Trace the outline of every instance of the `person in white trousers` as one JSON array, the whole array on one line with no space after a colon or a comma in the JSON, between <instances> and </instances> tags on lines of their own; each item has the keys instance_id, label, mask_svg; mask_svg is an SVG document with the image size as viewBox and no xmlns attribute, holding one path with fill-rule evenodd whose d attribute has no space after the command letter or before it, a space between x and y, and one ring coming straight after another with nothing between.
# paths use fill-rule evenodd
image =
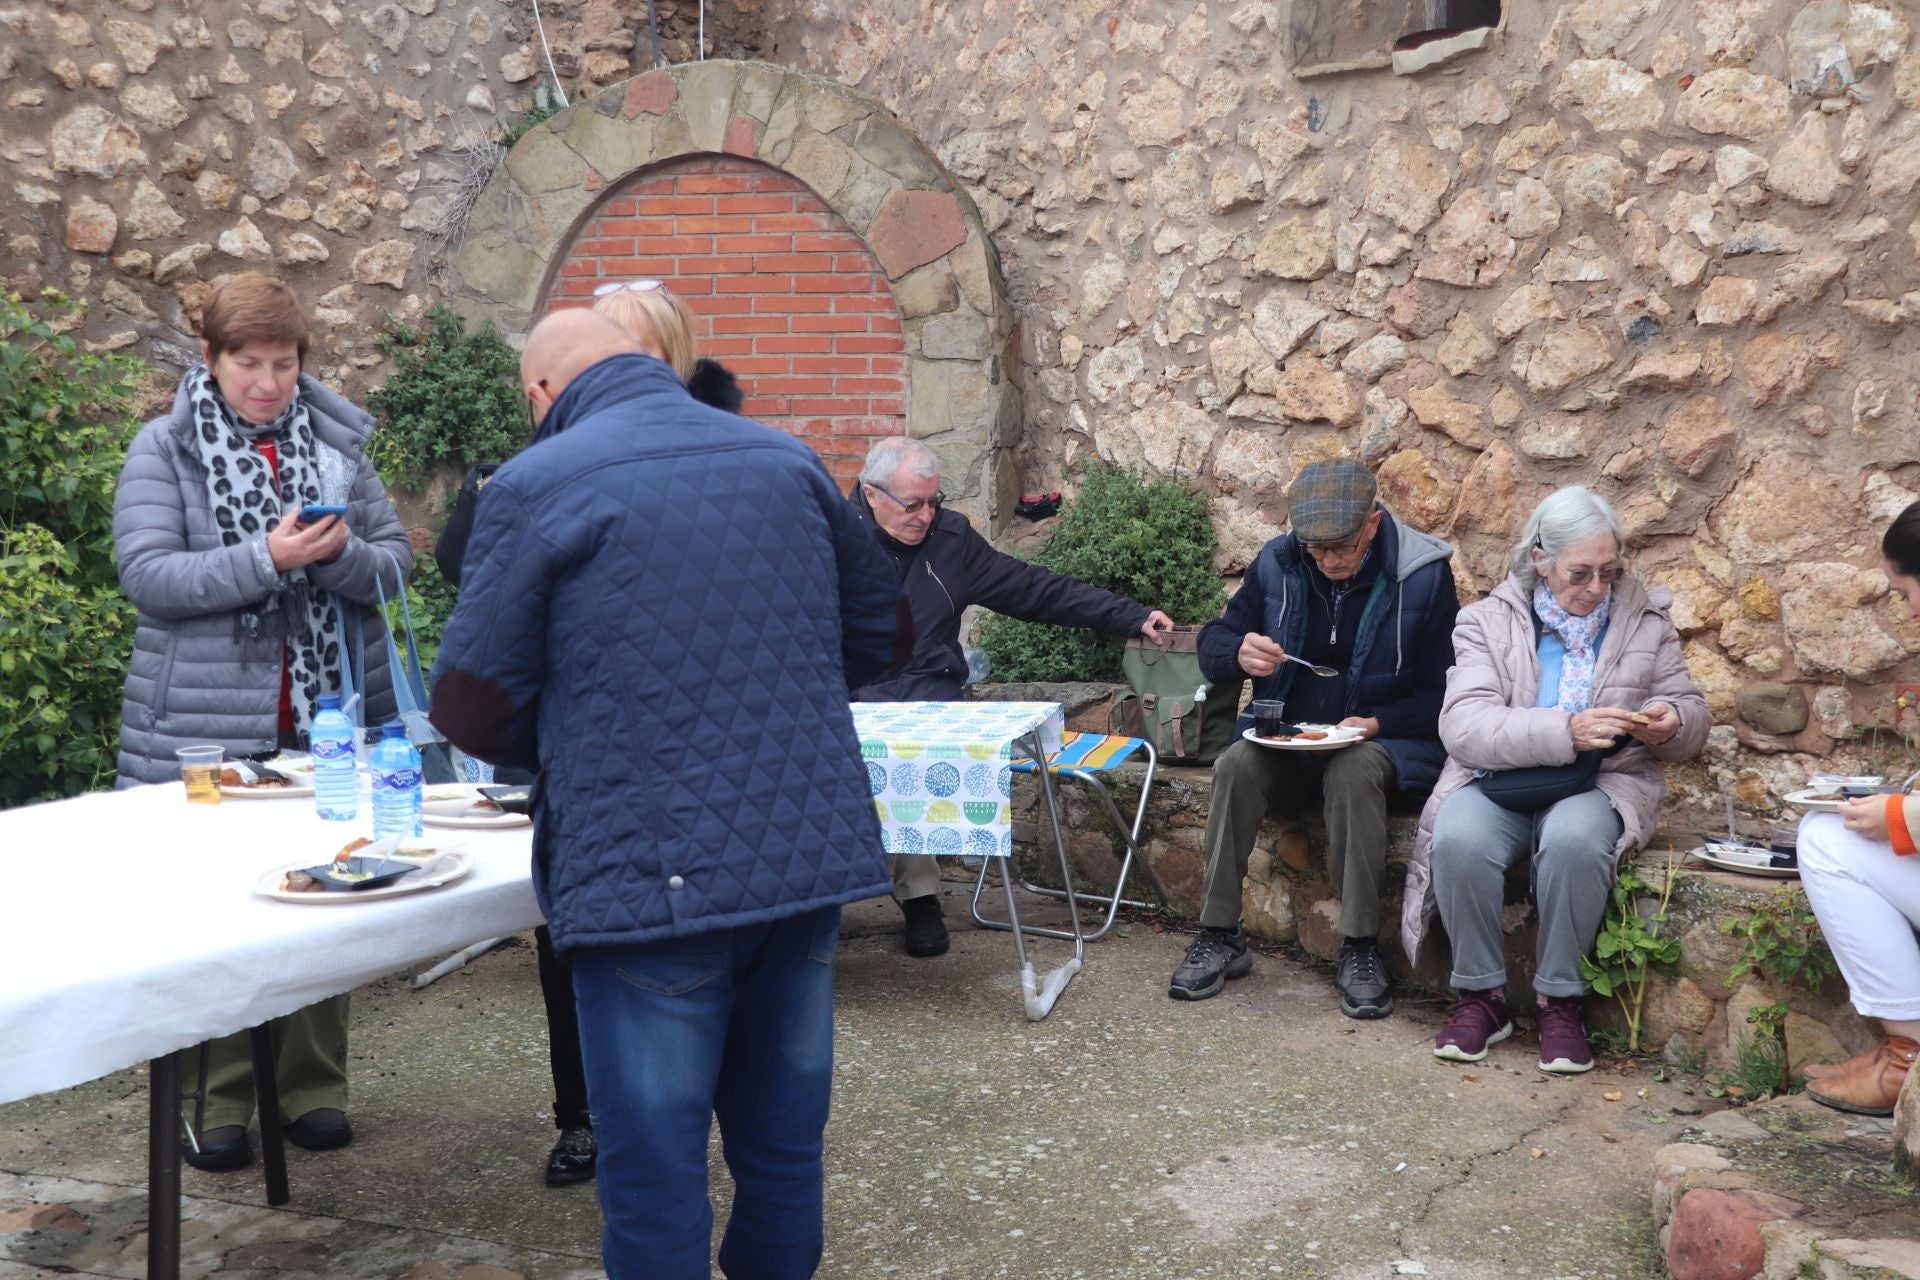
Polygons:
<instances>
[{"instance_id":1,"label":"person in white trousers","mask_svg":"<svg viewBox=\"0 0 1920 1280\"><path fill-rule=\"evenodd\" d=\"M1802 822L1796 847L1804 889L1860 1014L1880 1020L1884 1037L1868 1051L1843 1063L1809 1067L1807 1095L1826 1106L1863 1115L1891 1115L1908 1072L1920 1056L1920 943L1915 933L1920 916L1920 795L1877 795L1846 803L1836 814L1811 814ZM1920 502L1904 509L1882 538L1884 568L1892 591L1903 597L1910 615L1920 619Z\"/></svg>"}]
</instances>

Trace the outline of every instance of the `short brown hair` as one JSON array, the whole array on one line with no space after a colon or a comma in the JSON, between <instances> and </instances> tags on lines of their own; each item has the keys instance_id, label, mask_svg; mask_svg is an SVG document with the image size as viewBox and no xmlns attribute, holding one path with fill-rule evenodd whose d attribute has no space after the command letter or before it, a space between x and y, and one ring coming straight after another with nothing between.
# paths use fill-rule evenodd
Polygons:
<instances>
[{"instance_id":1,"label":"short brown hair","mask_svg":"<svg viewBox=\"0 0 1920 1280\"><path fill-rule=\"evenodd\" d=\"M202 315L202 335L208 346L210 360L253 343L295 345L302 365L309 347L308 322L293 290L283 281L254 271L235 275L220 285L206 304Z\"/></svg>"}]
</instances>

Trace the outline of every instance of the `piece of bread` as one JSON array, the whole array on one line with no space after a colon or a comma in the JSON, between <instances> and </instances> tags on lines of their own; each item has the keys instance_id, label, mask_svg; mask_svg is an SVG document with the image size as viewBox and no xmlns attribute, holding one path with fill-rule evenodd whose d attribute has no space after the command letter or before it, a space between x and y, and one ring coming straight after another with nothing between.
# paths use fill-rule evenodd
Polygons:
<instances>
[{"instance_id":1,"label":"piece of bread","mask_svg":"<svg viewBox=\"0 0 1920 1280\"><path fill-rule=\"evenodd\" d=\"M1640 712L1629 713L1630 720L1636 724L1641 725L1648 725L1652 722L1650 717Z\"/></svg>"}]
</instances>

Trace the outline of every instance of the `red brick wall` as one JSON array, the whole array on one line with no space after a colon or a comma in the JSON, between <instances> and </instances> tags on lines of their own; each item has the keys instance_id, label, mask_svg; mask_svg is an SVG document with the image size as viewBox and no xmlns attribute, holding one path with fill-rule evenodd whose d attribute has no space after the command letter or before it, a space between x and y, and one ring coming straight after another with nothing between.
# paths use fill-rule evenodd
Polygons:
<instances>
[{"instance_id":1,"label":"red brick wall","mask_svg":"<svg viewBox=\"0 0 1920 1280\"><path fill-rule=\"evenodd\" d=\"M905 431L907 380L901 318L879 265L859 236L802 183L759 162L729 155L692 155L649 169L610 194L568 249L548 309L591 303L593 288L606 280L661 278L701 317L700 353L718 359L737 374L747 395L745 414L804 439L822 455L838 481L849 486L873 438Z\"/></svg>"}]
</instances>

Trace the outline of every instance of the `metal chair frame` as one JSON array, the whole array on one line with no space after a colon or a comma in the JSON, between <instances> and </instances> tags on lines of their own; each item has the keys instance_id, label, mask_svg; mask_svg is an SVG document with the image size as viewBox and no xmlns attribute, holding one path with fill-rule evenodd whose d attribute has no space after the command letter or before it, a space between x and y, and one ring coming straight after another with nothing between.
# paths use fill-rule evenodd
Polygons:
<instances>
[{"instance_id":1,"label":"metal chair frame","mask_svg":"<svg viewBox=\"0 0 1920 1280\"><path fill-rule=\"evenodd\" d=\"M1163 903L1168 897L1139 844L1159 759L1151 740L1140 738L1148 760L1132 824L1128 824L1107 786L1099 779L1098 770L1050 765L1042 769L1033 762L1043 758L1036 754L1025 767L1043 778L1043 794L1047 800L1063 875L1063 889L1044 886L1022 878L1019 887L1028 892L1071 903L1073 931L1019 925L983 915L980 907L992 858L983 860L971 902L973 920L980 926L1077 941L1099 941L1113 929L1120 907L1150 908L1152 904L1123 897L1127 878L1136 861ZM1070 778L1085 783L1100 801L1126 847L1111 895L1074 889L1070 859L1054 802L1053 783ZM1088 907L1105 915L1098 928L1090 933L1081 928L1080 911ZM1011 904L1013 877L1003 868Z\"/></svg>"}]
</instances>

